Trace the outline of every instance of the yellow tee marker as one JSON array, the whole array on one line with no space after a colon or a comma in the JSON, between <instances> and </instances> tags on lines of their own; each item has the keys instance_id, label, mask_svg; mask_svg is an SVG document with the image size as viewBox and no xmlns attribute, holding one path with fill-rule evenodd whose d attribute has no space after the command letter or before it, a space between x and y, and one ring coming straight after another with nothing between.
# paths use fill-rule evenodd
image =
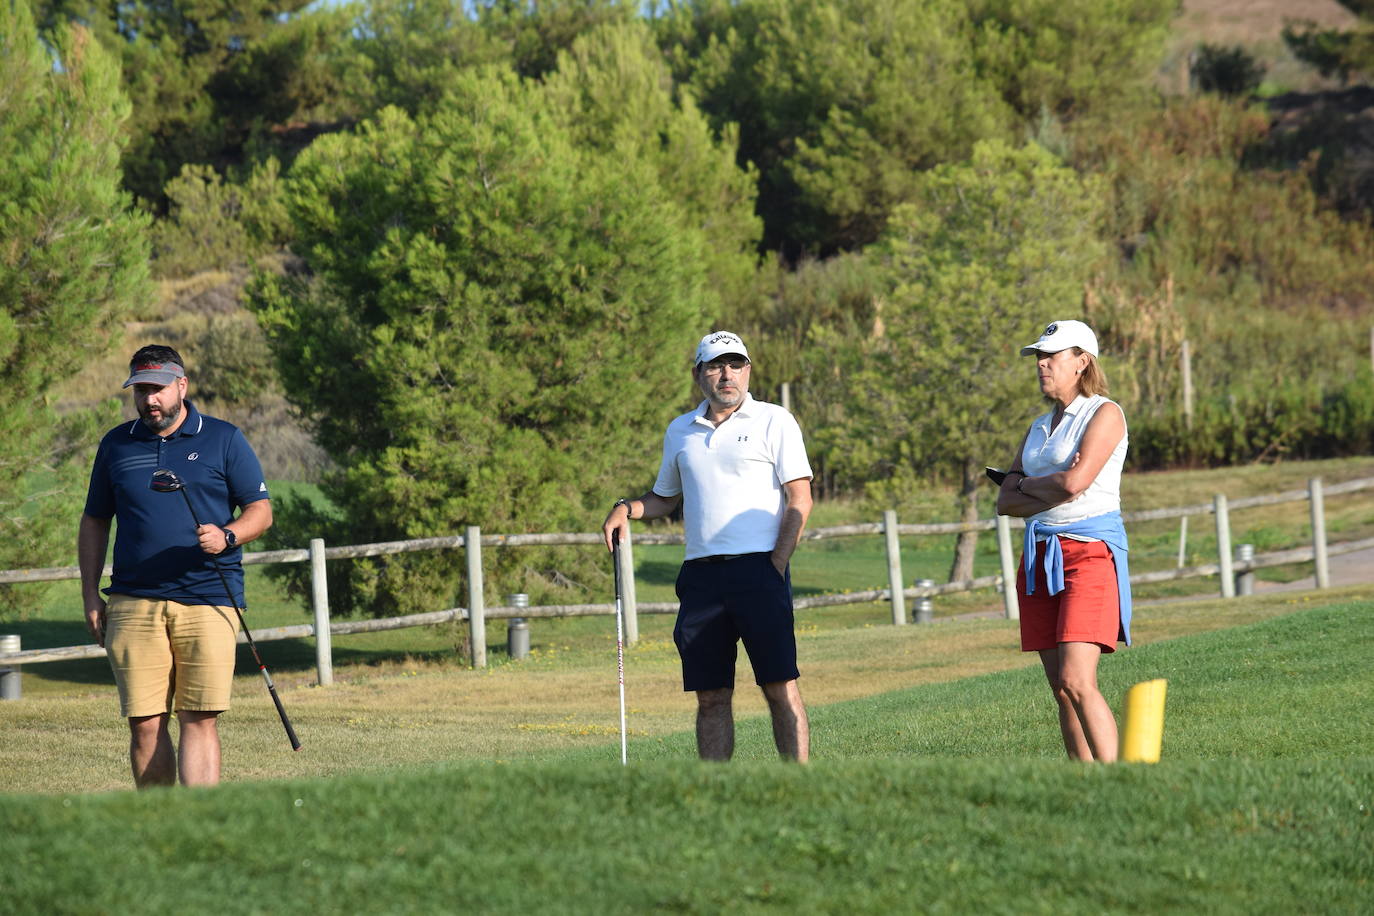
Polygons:
<instances>
[{"instance_id":1,"label":"yellow tee marker","mask_svg":"<svg viewBox=\"0 0 1374 916\"><path fill-rule=\"evenodd\" d=\"M1128 690L1126 697L1125 724L1121 739L1120 758L1126 762L1139 762L1154 763L1160 761L1167 679L1156 679L1137 684Z\"/></svg>"}]
</instances>

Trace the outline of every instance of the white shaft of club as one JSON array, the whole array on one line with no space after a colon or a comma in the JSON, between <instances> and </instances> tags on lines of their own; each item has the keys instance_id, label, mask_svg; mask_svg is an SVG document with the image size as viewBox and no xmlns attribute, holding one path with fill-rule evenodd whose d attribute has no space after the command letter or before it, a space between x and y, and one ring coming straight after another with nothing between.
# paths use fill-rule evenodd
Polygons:
<instances>
[{"instance_id":1,"label":"white shaft of club","mask_svg":"<svg viewBox=\"0 0 1374 916\"><path fill-rule=\"evenodd\" d=\"M624 679L623 644L622 625L622 599L617 594L616 605L617 639L617 653L620 711L620 732L622 765L627 765L627 745Z\"/></svg>"}]
</instances>

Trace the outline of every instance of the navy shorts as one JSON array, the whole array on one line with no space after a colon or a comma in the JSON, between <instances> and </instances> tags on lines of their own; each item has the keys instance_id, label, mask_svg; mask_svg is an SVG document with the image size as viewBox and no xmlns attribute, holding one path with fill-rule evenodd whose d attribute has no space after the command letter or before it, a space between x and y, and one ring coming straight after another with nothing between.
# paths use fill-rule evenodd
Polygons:
<instances>
[{"instance_id":1,"label":"navy shorts","mask_svg":"<svg viewBox=\"0 0 1374 916\"><path fill-rule=\"evenodd\" d=\"M683 564L675 587L681 605L673 635L682 661L684 691L734 688L738 641L742 641L753 668L757 685L797 679L798 675L789 567L781 576L771 562L771 553L763 552L722 559L688 560Z\"/></svg>"}]
</instances>

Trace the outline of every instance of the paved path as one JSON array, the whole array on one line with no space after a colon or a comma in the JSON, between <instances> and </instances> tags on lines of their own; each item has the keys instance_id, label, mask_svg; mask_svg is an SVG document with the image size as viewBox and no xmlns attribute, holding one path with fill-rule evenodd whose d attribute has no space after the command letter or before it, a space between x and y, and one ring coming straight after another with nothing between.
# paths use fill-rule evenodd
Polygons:
<instances>
[{"instance_id":1,"label":"paved path","mask_svg":"<svg viewBox=\"0 0 1374 916\"><path fill-rule=\"evenodd\" d=\"M1374 583L1374 548L1329 557L1328 561L1331 586L1336 587ZM1265 582L1257 579L1254 590L1258 593L1281 591L1296 591L1316 589L1315 574L1287 583Z\"/></svg>"},{"instance_id":2,"label":"paved path","mask_svg":"<svg viewBox=\"0 0 1374 916\"><path fill-rule=\"evenodd\" d=\"M1328 557L1331 587L1340 587L1374 583L1374 548ZM1316 590L1315 573L1302 578L1289 582L1272 582L1256 578L1254 585L1255 594ZM1212 593L1203 592L1193 595L1135 601L1134 605L1143 606L1191 601L1212 597L1220 597L1215 585ZM1305 566L1311 569L1310 560Z\"/></svg>"}]
</instances>

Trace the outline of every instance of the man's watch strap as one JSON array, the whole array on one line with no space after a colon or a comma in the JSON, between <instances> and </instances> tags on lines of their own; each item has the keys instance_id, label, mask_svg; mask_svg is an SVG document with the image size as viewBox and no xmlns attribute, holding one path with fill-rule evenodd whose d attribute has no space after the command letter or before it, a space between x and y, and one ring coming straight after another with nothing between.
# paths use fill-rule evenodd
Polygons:
<instances>
[{"instance_id":1,"label":"man's watch strap","mask_svg":"<svg viewBox=\"0 0 1374 916\"><path fill-rule=\"evenodd\" d=\"M227 527L221 526L221 530L224 532L226 544L226 549L234 549L237 545L237 538L235 532L231 529Z\"/></svg>"},{"instance_id":2,"label":"man's watch strap","mask_svg":"<svg viewBox=\"0 0 1374 916\"><path fill-rule=\"evenodd\" d=\"M623 505L627 510L627 518L632 517L632 508L630 499L621 497L613 505L613 510Z\"/></svg>"}]
</instances>

